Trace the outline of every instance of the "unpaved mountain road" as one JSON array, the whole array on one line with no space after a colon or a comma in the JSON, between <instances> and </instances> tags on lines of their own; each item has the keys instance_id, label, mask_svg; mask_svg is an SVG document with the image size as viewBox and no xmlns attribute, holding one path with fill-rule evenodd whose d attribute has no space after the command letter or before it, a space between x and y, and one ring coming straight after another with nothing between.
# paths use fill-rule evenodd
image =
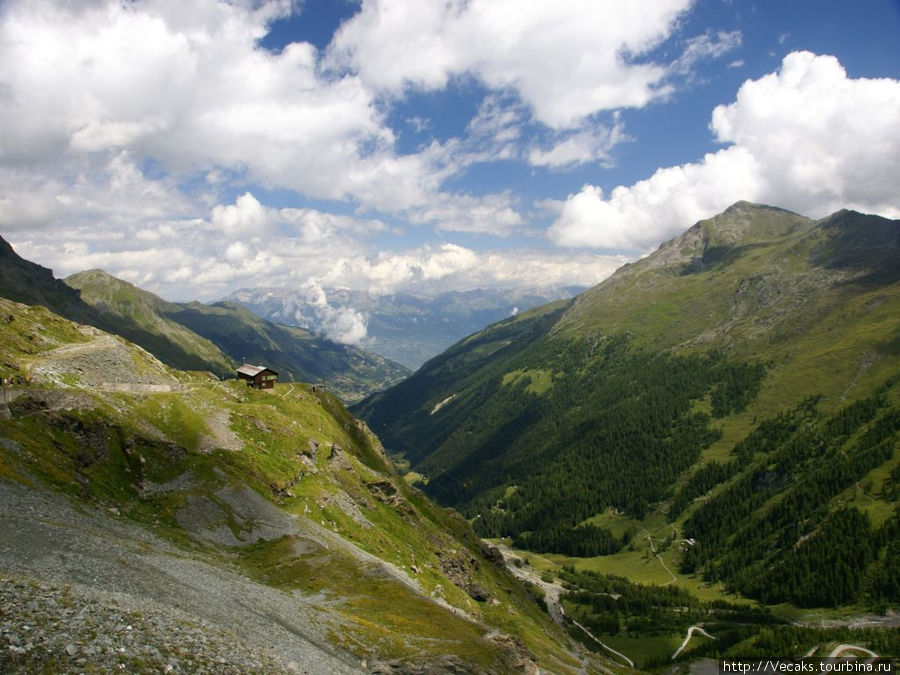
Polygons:
<instances>
[{"instance_id":1,"label":"unpaved mountain road","mask_svg":"<svg viewBox=\"0 0 900 675\"><path fill-rule=\"evenodd\" d=\"M83 334L88 337L88 341L68 344L32 357L27 369L33 382L64 386L70 381L76 381L83 386L112 388L116 385L131 385L167 387L177 387L179 383L160 361L141 348L127 344L119 338L95 329L84 329Z\"/></svg>"}]
</instances>

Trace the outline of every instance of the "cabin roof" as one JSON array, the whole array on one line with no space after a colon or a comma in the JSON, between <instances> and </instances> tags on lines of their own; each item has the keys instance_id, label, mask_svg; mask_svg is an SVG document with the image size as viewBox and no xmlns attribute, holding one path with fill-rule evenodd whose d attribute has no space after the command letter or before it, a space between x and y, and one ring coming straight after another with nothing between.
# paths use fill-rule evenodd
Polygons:
<instances>
[{"instance_id":1,"label":"cabin roof","mask_svg":"<svg viewBox=\"0 0 900 675\"><path fill-rule=\"evenodd\" d=\"M250 377L254 377L264 371L268 371L276 375L278 374L269 368L259 365L244 364L237 369L237 373Z\"/></svg>"}]
</instances>

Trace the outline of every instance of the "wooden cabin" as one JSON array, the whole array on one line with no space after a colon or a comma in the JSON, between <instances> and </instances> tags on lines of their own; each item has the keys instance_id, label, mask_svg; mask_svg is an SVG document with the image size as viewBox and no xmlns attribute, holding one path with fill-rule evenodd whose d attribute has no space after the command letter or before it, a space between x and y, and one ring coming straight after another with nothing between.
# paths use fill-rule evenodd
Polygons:
<instances>
[{"instance_id":1,"label":"wooden cabin","mask_svg":"<svg viewBox=\"0 0 900 675\"><path fill-rule=\"evenodd\" d=\"M277 372L264 366L245 364L236 369L238 378L245 380L248 386L258 389L273 389L277 379Z\"/></svg>"}]
</instances>

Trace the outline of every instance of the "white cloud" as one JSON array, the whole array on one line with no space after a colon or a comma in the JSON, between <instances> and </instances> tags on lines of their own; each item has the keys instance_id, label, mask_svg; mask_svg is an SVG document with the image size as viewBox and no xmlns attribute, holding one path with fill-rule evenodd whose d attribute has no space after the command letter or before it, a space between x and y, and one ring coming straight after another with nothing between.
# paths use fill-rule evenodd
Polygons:
<instances>
[{"instance_id":1,"label":"white cloud","mask_svg":"<svg viewBox=\"0 0 900 675\"><path fill-rule=\"evenodd\" d=\"M0 97L0 165L34 166L47 161L73 162L80 155L128 151L139 161L149 157L181 175L226 169L258 183L292 188L314 197L339 199L355 195L367 177L393 158L393 134L385 125L372 95L354 75L323 77L318 70L316 48L307 43L293 43L276 55L259 48L257 41L266 34L268 21L290 9L290 2L232 3L204 0L188 3L148 0L123 3L111 0L77 4L36 0L8 3L0 17L0 78L6 95Z\"/></svg>"},{"instance_id":2,"label":"white cloud","mask_svg":"<svg viewBox=\"0 0 900 675\"><path fill-rule=\"evenodd\" d=\"M657 170L651 177L629 186L618 186L607 197L599 187L588 185L565 201L548 235L560 245L647 250L696 220L711 216L739 199L771 203L819 218L843 207L900 217L900 207L896 195L896 178L900 173L900 81L892 79L850 79L836 58L797 51L786 56L779 71L742 84L734 103L713 110L711 128L720 142L730 143L729 147L706 155L701 161Z\"/></svg>"},{"instance_id":3,"label":"white cloud","mask_svg":"<svg viewBox=\"0 0 900 675\"><path fill-rule=\"evenodd\" d=\"M91 223L110 231L109 237L115 237L115 231L149 219L163 219L174 213L184 213L194 208L190 200L179 191L175 180L170 177L155 179L147 178L136 165L134 157L127 150L96 155L60 158L59 162L51 161L41 162L38 167L0 165L0 226L6 231L57 226L62 219L70 225Z\"/></svg>"},{"instance_id":4,"label":"white cloud","mask_svg":"<svg viewBox=\"0 0 900 675\"><path fill-rule=\"evenodd\" d=\"M611 127L598 126L570 134L562 134L555 144L548 150L533 147L528 156L528 162L533 166L544 166L552 168L562 168L601 160L606 166L612 163L610 152L618 144L629 139L617 114Z\"/></svg>"},{"instance_id":5,"label":"white cloud","mask_svg":"<svg viewBox=\"0 0 900 675\"><path fill-rule=\"evenodd\" d=\"M742 42L742 33L738 31L719 31L715 33L710 31L699 36L689 39L683 53L670 67L671 71L682 75L691 73L697 63L703 60L719 58L723 55L739 47Z\"/></svg>"},{"instance_id":6,"label":"white cloud","mask_svg":"<svg viewBox=\"0 0 900 675\"><path fill-rule=\"evenodd\" d=\"M221 230L224 235L229 237L253 235L258 236L266 233L270 228L272 218L269 211L249 192L237 198L235 205L218 205L212 210L211 219L213 226Z\"/></svg>"},{"instance_id":7,"label":"white cloud","mask_svg":"<svg viewBox=\"0 0 900 675\"><path fill-rule=\"evenodd\" d=\"M624 3L613 0L448 0L363 0L361 11L342 26L330 47L330 60L333 65L353 68L369 86L398 93L408 84L428 89L442 89L452 77L472 73L492 89L514 89L529 106L537 120L555 129L579 126L585 118L600 111L626 107L640 107L668 91L662 82L667 70L661 65L634 61L670 35L679 16L689 8L691 0L634 0Z\"/></svg>"},{"instance_id":8,"label":"white cloud","mask_svg":"<svg viewBox=\"0 0 900 675\"><path fill-rule=\"evenodd\" d=\"M301 311L293 307L285 307L287 312L296 311L291 319L301 326L324 335L333 341L343 344L362 345L367 337L367 315L349 307L334 307L329 304L326 293L319 283L314 280L309 280L297 288L297 295L308 304Z\"/></svg>"},{"instance_id":9,"label":"white cloud","mask_svg":"<svg viewBox=\"0 0 900 675\"><path fill-rule=\"evenodd\" d=\"M477 197L469 195L447 194L436 195L429 204L409 213L410 222L419 223L433 223L438 230L463 232L487 233L502 237L508 235L523 225L523 218L516 209L513 196L508 192Z\"/></svg>"},{"instance_id":10,"label":"white cloud","mask_svg":"<svg viewBox=\"0 0 900 675\"><path fill-rule=\"evenodd\" d=\"M711 126L718 140L747 149L763 168L767 179L764 198L774 203L821 215L843 207L900 215L896 189L900 166L900 79L850 79L836 58L804 52L795 52L785 56L780 71L743 84L734 103L713 110Z\"/></svg>"},{"instance_id":11,"label":"white cloud","mask_svg":"<svg viewBox=\"0 0 900 675\"><path fill-rule=\"evenodd\" d=\"M592 286L608 276L618 267L632 259L625 256L612 255L572 254L532 250L492 251L479 252L454 244L444 244L440 246L425 246L401 252L384 252L374 256L362 256L349 258L318 279L321 284L330 286L344 284L357 288L366 288L375 293L390 293L403 290L431 293L449 290L467 290L486 287L554 287L572 285Z\"/></svg>"}]
</instances>

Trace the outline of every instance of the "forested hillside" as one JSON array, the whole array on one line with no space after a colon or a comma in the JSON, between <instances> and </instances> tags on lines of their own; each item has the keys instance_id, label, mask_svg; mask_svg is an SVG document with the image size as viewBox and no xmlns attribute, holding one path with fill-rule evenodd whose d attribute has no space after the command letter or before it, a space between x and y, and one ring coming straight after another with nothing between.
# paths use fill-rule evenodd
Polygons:
<instances>
[{"instance_id":1,"label":"forested hillside","mask_svg":"<svg viewBox=\"0 0 900 675\"><path fill-rule=\"evenodd\" d=\"M499 323L459 343L401 384L360 404L355 411L427 481L426 492L461 510L484 536L508 537L520 548L576 556L596 556L630 548L643 520L661 514L678 534L681 569L768 603L787 601L802 606L898 602L896 486L900 447L900 222L844 211L818 222L775 208L742 203L700 224L571 302L548 307Z\"/></svg>"}]
</instances>

